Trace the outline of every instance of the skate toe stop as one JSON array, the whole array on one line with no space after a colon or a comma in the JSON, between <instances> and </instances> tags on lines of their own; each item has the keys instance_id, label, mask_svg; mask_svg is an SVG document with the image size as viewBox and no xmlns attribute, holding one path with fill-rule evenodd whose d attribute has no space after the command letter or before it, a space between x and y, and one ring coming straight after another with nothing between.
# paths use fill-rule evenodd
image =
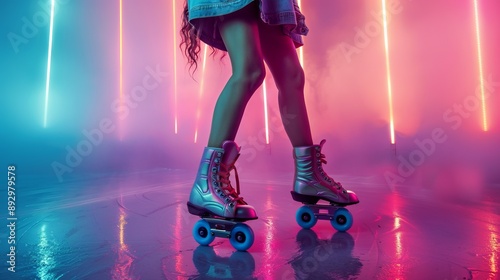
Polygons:
<instances>
[{"instance_id":1,"label":"skate toe stop","mask_svg":"<svg viewBox=\"0 0 500 280\"><path fill-rule=\"evenodd\" d=\"M349 204L355 204L359 203L359 200L356 194L350 191L346 192L348 193L348 198Z\"/></svg>"},{"instance_id":2,"label":"skate toe stop","mask_svg":"<svg viewBox=\"0 0 500 280\"><path fill-rule=\"evenodd\" d=\"M257 215L255 210L252 206L246 205L238 205L235 212L235 217L239 219L243 219L248 220L253 219L257 219Z\"/></svg>"}]
</instances>

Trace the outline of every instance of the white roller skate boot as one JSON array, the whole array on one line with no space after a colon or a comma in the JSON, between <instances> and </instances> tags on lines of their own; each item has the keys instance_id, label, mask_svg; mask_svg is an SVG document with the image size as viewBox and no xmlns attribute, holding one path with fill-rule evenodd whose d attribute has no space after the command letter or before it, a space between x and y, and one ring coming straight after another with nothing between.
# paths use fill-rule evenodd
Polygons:
<instances>
[{"instance_id":1,"label":"white roller skate boot","mask_svg":"<svg viewBox=\"0 0 500 280\"><path fill-rule=\"evenodd\" d=\"M191 192L189 200L187 203L188 211L192 214L202 217L202 220L196 223L193 229L193 235L196 241L202 245L207 245L211 243L215 236L221 237L230 238L231 243L237 250L244 251L248 249L253 243L253 232L250 227L239 222L256 219L258 218L253 207L247 204L240 195L239 182L236 169L234 165L239 155L240 149L234 141L225 141L221 148L206 147L203 154L196 179ZM231 170L235 170L236 184L236 191L232 186L229 179Z\"/></svg>"},{"instance_id":2,"label":"white roller skate boot","mask_svg":"<svg viewBox=\"0 0 500 280\"><path fill-rule=\"evenodd\" d=\"M326 165L325 155L321 153L322 147L326 141L322 140L320 144L311 146L299 147L294 148L295 169L294 184L293 189L291 193L294 200L306 204L297 211L297 222L304 228L310 228L316 223L317 219L329 219L337 230L344 231L350 228L352 224L352 216L344 206L359 203L359 199L355 193L344 189L341 183L334 181L331 177L327 175L322 166L324 162ZM317 203L320 199L329 202L331 205L322 205Z\"/></svg>"}]
</instances>

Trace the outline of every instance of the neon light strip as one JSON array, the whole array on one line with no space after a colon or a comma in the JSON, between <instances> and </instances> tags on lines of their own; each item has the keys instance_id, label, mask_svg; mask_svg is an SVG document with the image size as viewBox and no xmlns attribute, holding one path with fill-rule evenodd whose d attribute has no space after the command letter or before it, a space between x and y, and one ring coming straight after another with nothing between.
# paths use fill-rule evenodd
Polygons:
<instances>
[{"instance_id":1,"label":"neon light strip","mask_svg":"<svg viewBox=\"0 0 500 280\"><path fill-rule=\"evenodd\" d=\"M299 49L299 60L302 67L304 66L304 60L303 47L302 47L300 48ZM298 5L300 9L302 7L301 2L301 0L298 0Z\"/></svg>"},{"instance_id":2,"label":"neon light strip","mask_svg":"<svg viewBox=\"0 0 500 280\"><path fill-rule=\"evenodd\" d=\"M267 88L266 81L264 78L263 85L263 96L264 112L265 124L266 140L266 144L269 144L269 129L268 118L268 114L267 95Z\"/></svg>"},{"instance_id":3,"label":"neon light strip","mask_svg":"<svg viewBox=\"0 0 500 280\"><path fill-rule=\"evenodd\" d=\"M390 62L389 55L388 31L387 24L388 26L387 19L386 0L382 0L383 12L384 34L385 51L386 59L387 82L388 90L389 113L390 123L390 132L391 144L395 144L394 120L393 107L393 100L391 80Z\"/></svg>"},{"instance_id":4,"label":"neon light strip","mask_svg":"<svg viewBox=\"0 0 500 280\"><path fill-rule=\"evenodd\" d=\"M174 36L173 37L173 52L174 66L173 64L174 70L174 133L177 134L178 132L178 123L177 102L178 104L177 98L178 100L177 91L177 57L176 53L177 47L177 31L176 18L177 20L176 0L173 0L172 3L173 7L172 8L173 32Z\"/></svg>"},{"instance_id":5,"label":"neon light strip","mask_svg":"<svg viewBox=\"0 0 500 280\"><path fill-rule=\"evenodd\" d=\"M486 110L485 90L484 81L483 70L482 55L481 46L480 31L479 18L478 5L477 0L474 0L475 16L476 33L477 47L479 66L479 75L481 91L482 112L483 124L483 131L488 131L487 115Z\"/></svg>"},{"instance_id":6,"label":"neon light strip","mask_svg":"<svg viewBox=\"0 0 500 280\"><path fill-rule=\"evenodd\" d=\"M51 10L50 23L49 40L48 51L47 72L46 80L45 99L44 120L44 128L47 127L48 104L49 100L50 79L51 73L51 65L53 34L54 18L54 14L55 0L51 0Z\"/></svg>"},{"instance_id":7,"label":"neon light strip","mask_svg":"<svg viewBox=\"0 0 500 280\"><path fill-rule=\"evenodd\" d=\"M299 50L299 60L302 67L304 66L304 57L303 52L303 48L302 46Z\"/></svg>"}]
</instances>

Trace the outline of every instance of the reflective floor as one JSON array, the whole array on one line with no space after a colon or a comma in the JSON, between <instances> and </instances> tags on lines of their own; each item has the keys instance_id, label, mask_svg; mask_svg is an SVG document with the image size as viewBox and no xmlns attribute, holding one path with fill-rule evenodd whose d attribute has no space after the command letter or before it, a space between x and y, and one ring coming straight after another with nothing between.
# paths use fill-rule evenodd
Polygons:
<instances>
[{"instance_id":1,"label":"reflective floor","mask_svg":"<svg viewBox=\"0 0 500 280\"><path fill-rule=\"evenodd\" d=\"M328 221L320 221L310 230L302 230L295 221L295 212L301 205L292 201L289 192L291 174L258 175L241 180L244 196L258 211L259 219L247 222L255 231L255 244L246 252L236 252L227 239L218 238L208 247L197 245L190 232L198 218L187 213L186 203L193 176L192 171L160 169L128 174L97 174L53 184L44 182L43 178L27 177L19 179L16 237L17 244L15 273L9 272L3 260L0 279L334 279L499 279L500 245L500 186L485 186L480 202L443 201L430 190L405 185L390 189L380 178L370 177L336 176L337 180L357 192L361 200L360 204L348 207L354 217L353 227L346 233L336 232ZM4 241L8 234L2 229L0 238Z\"/></svg>"}]
</instances>

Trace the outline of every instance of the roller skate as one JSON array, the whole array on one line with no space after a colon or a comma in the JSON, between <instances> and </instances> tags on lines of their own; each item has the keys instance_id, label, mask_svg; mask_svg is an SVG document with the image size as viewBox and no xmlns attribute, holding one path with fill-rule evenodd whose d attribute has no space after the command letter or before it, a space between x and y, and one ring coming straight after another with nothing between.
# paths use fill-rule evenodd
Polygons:
<instances>
[{"instance_id":1,"label":"roller skate","mask_svg":"<svg viewBox=\"0 0 500 280\"><path fill-rule=\"evenodd\" d=\"M296 211L296 221L303 229L308 229L314 226L318 220L330 220L332 226L339 231L347 231L352 226L353 218L351 214L344 206L360 203L355 193L344 189L340 183L335 181L324 172L322 164L326 164L325 155L321 153L322 147L326 141L323 139L319 145L294 148L295 170L294 186L291 192L293 200L304 203L304 205ZM329 203L327 204L317 204L320 199Z\"/></svg>"},{"instance_id":2,"label":"roller skate","mask_svg":"<svg viewBox=\"0 0 500 280\"><path fill-rule=\"evenodd\" d=\"M254 234L251 228L242 222L249 220L253 220L258 218L253 207L247 204L241 196L240 198L239 181L236 169L234 165L239 155L240 148L233 141L225 141L221 148L206 147L203 154L196 179L191 192L189 200L187 203L189 213L199 216L203 218L195 224L192 232L195 240L201 245L208 245L217 237L229 238L232 246L239 251L245 251L252 246L254 239ZM235 170L236 186L236 191L231 185L229 178L231 170Z\"/></svg>"}]
</instances>

